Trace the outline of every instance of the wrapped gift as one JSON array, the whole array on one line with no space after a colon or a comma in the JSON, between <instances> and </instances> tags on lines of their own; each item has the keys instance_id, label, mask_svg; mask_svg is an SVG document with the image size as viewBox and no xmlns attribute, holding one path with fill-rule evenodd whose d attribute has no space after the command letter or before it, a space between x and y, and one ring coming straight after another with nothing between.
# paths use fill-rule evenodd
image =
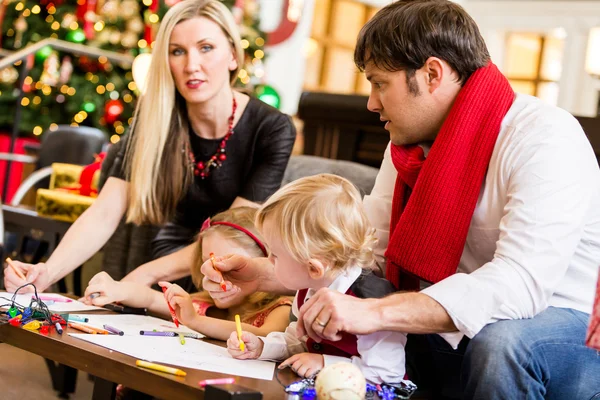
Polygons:
<instances>
[{"instance_id":1,"label":"wrapped gift","mask_svg":"<svg viewBox=\"0 0 600 400\"><path fill-rule=\"evenodd\" d=\"M73 222L93 203L94 197L85 196L56 190L42 189L38 189L36 199L36 210L39 215L45 216L64 221Z\"/></svg>"},{"instance_id":2,"label":"wrapped gift","mask_svg":"<svg viewBox=\"0 0 600 400\"><path fill-rule=\"evenodd\" d=\"M595 349L600 350L600 277L597 284L595 301L593 309L590 320L590 323L587 334L586 341L587 346Z\"/></svg>"},{"instance_id":3,"label":"wrapped gift","mask_svg":"<svg viewBox=\"0 0 600 400\"><path fill-rule=\"evenodd\" d=\"M101 164L105 154L103 153L96 157L95 162L87 166L81 166L77 165L56 163L52 164L52 172L49 189L38 189L36 199L36 210L39 215L45 216L64 221L71 222L75 221L93 202L98 193L98 184Z\"/></svg>"}]
</instances>

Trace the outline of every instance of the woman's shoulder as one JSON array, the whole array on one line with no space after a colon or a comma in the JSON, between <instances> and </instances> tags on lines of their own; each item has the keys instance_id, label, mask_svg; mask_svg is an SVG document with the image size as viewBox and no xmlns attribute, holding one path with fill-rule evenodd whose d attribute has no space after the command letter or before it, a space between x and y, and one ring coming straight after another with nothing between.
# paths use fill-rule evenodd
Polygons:
<instances>
[{"instance_id":1,"label":"woman's shoulder","mask_svg":"<svg viewBox=\"0 0 600 400\"><path fill-rule=\"evenodd\" d=\"M250 98L246 107L244 114L246 114L256 121L284 121L288 122L292 124L290 117L286 114L266 103L254 97L250 96Z\"/></svg>"}]
</instances>

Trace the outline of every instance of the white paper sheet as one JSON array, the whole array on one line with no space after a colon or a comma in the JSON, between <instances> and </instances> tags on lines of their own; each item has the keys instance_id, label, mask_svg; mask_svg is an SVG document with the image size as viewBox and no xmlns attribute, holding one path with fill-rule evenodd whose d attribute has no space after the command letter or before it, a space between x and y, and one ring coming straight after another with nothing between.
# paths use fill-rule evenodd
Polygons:
<instances>
[{"instance_id":1,"label":"white paper sheet","mask_svg":"<svg viewBox=\"0 0 600 400\"><path fill-rule=\"evenodd\" d=\"M179 338L173 337L157 337L125 335L127 336L80 334L69 333L69 335L136 358L152 362L161 363L201 370L210 371L231 375L266 380L272 380L275 363L266 361L250 360L237 360L232 358L225 348L194 339L186 339L185 346L180 343Z\"/></svg>"},{"instance_id":2,"label":"white paper sheet","mask_svg":"<svg viewBox=\"0 0 600 400\"><path fill-rule=\"evenodd\" d=\"M95 327L102 328L105 323L124 332L125 335L131 336L140 337L140 330L150 331L154 330L161 331L171 331L195 333L202 337L204 336L182 325L177 327L173 322L149 316L140 315L122 314L115 315L111 314L107 315L83 314L80 316L88 318L87 324Z\"/></svg>"},{"instance_id":3,"label":"white paper sheet","mask_svg":"<svg viewBox=\"0 0 600 400\"><path fill-rule=\"evenodd\" d=\"M105 310L104 308L95 306L90 306L76 300L70 299L59 294L51 293L38 293L38 295L43 297L42 301L46 301L44 299L56 298L57 299L68 299L72 301L68 302L56 302L48 305L49 311L56 313L64 313L88 311ZM19 293L14 301L23 306L29 306L34 293ZM0 305L10 303L14 293L0 292Z\"/></svg>"}]
</instances>

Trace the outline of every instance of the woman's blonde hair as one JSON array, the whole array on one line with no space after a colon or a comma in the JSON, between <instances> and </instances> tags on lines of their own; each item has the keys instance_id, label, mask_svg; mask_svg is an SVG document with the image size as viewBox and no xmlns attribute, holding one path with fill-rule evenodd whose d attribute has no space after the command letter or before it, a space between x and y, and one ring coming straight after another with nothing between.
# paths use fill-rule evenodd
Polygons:
<instances>
[{"instance_id":1,"label":"woman's blonde hair","mask_svg":"<svg viewBox=\"0 0 600 400\"><path fill-rule=\"evenodd\" d=\"M169 42L174 27L180 22L197 17L206 17L220 26L227 37L237 59L237 69L230 72L230 83L233 84L242 65L244 56L239 33L234 19L227 7L217 0L185 0L170 8L163 19L153 46L152 60L148 71L145 94L139 99L135 112L126 154L126 175L130 183L127 222L161 224L171 219L178 203L193 180L193 173L189 165L188 154L186 150L190 148L188 120L186 102L176 89L169 66Z\"/></svg>"},{"instance_id":2,"label":"woman's blonde hair","mask_svg":"<svg viewBox=\"0 0 600 400\"><path fill-rule=\"evenodd\" d=\"M234 241L238 246L243 248L247 251L254 257L263 257L264 253L254 239L242 231L233 227L225 225L213 225L201 231L198 236L196 255L194 264L192 268L192 279L195 285L200 289L202 286L203 275L200 270L203 263L202 244L203 237L212 234L217 233L224 239ZM264 292L255 292L247 298L241 309L240 314L241 320L250 324L257 315L278 305L282 300L282 296ZM262 238L256 229L254 223L257 209L252 207L238 207L227 210L216 215L209 220L211 224L219 222L229 222L240 226L251 232L262 242ZM191 296L194 298L214 305L214 302L207 292L202 291Z\"/></svg>"},{"instance_id":3,"label":"woman's blonde hair","mask_svg":"<svg viewBox=\"0 0 600 400\"><path fill-rule=\"evenodd\" d=\"M256 226L261 231L267 218L275 222L275 234L281 238L283 245L296 261L306 263L311 257L326 261L335 269L342 269L352 264L366 269L374 264L375 231L370 225L363 208L360 193L352 183L340 176L329 174L320 174L299 179L288 184L276 192L259 210L256 217Z\"/></svg>"}]
</instances>

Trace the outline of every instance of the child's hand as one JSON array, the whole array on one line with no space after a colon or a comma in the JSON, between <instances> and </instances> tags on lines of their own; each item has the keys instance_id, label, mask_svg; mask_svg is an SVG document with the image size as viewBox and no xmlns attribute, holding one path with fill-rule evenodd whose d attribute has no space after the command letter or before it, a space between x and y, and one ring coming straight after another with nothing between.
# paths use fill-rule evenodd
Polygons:
<instances>
[{"instance_id":1,"label":"child's hand","mask_svg":"<svg viewBox=\"0 0 600 400\"><path fill-rule=\"evenodd\" d=\"M160 281L162 282L158 282L159 286L168 288L167 289L164 294L167 301L175 311L177 318L182 324L187 325L197 317L197 313L194 308L192 300L189 294L178 285Z\"/></svg>"},{"instance_id":2,"label":"child's hand","mask_svg":"<svg viewBox=\"0 0 600 400\"><path fill-rule=\"evenodd\" d=\"M324 359L321 354L305 353L300 353L292 356L280 364L278 368L282 369L288 366L298 375L301 377L309 378L317 374L324 366Z\"/></svg>"},{"instance_id":3,"label":"child's hand","mask_svg":"<svg viewBox=\"0 0 600 400\"><path fill-rule=\"evenodd\" d=\"M104 305L113 302L124 302L132 296L127 287L111 278L106 272L100 272L93 277L89 282L89 284L85 291L83 302L89 305L103 306Z\"/></svg>"},{"instance_id":4,"label":"child's hand","mask_svg":"<svg viewBox=\"0 0 600 400\"><path fill-rule=\"evenodd\" d=\"M262 354L263 346L264 345L262 340L252 333L243 331L241 337L245 345L245 351L240 351L240 343L238 339L237 332L233 331L230 337L227 341L227 348L229 353L236 359L257 359Z\"/></svg>"}]
</instances>

